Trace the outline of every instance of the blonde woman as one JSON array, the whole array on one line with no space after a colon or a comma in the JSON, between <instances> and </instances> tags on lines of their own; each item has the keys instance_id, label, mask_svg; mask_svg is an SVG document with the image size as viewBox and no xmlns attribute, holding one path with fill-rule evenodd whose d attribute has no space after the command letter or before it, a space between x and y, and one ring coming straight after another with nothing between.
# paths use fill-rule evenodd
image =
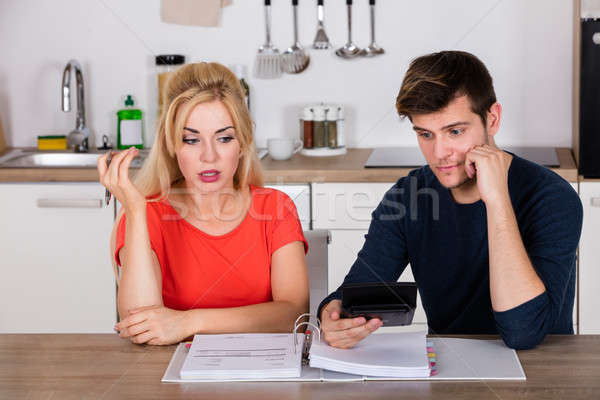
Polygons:
<instances>
[{"instance_id":1,"label":"blonde woman","mask_svg":"<svg viewBox=\"0 0 600 400\"><path fill-rule=\"evenodd\" d=\"M155 144L133 184L129 178L129 165L139 151L133 148L115 155L108 167L105 154L98 162L100 181L123 205L111 238L116 263L120 266L118 300L119 322L115 327L121 336L134 342L161 345L176 343L196 333L259 332L290 332L297 316L308 309L309 293L305 259L307 247L293 202L283 192L262 188L262 175L253 140L252 125L238 80L231 71L218 63L201 63L182 66L168 81L163 102L168 105L160 118Z\"/></svg>"}]
</instances>

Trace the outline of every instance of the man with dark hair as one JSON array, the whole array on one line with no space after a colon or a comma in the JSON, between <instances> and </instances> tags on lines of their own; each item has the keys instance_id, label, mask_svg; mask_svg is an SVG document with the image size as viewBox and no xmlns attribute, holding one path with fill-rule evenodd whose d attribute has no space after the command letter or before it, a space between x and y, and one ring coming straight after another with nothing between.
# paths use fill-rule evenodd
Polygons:
<instances>
[{"instance_id":1,"label":"man with dark hair","mask_svg":"<svg viewBox=\"0 0 600 400\"><path fill-rule=\"evenodd\" d=\"M428 318L430 334L500 334L507 346L518 349L532 348L541 342L547 333L571 334L576 274L576 251L582 226L582 208L578 195L567 182L550 170L499 149L493 141L500 125L501 107L496 100L491 78L484 64L475 56L465 52L446 51L417 58L410 65L397 97L396 107L400 117L409 117L428 165L410 172L390 189L374 212L365 243L343 283L396 281L409 262ZM322 301L319 311L325 340L333 347L350 348L382 325L380 319L340 318L342 290L338 289Z\"/></svg>"}]
</instances>

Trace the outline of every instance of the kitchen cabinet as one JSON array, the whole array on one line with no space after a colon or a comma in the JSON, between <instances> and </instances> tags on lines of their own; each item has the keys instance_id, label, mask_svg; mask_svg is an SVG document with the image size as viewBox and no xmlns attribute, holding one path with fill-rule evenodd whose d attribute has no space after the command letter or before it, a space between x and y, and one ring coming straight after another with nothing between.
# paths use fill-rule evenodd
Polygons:
<instances>
[{"instance_id":1,"label":"kitchen cabinet","mask_svg":"<svg viewBox=\"0 0 600 400\"><path fill-rule=\"evenodd\" d=\"M104 188L98 183L1 183L0 188L0 210L3 229L0 234L0 251L2 255L0 293L0 333L112 333L116 317L116 287L109 256L108 241L114 218L114 205L103 206Z\"/></svg>"},{"instance_id":2,"label":"kitchen cabinet","mask_svg":"<svg viewBox=\"0 0 600 400\"><path fill-rule=\"evenodd\" d=\"M579 311L578 307L579 301L579 248L577 251L578 255L576 261L576 279L575 294L573 312L573 330L575 334L579 334ZM578 183L571 182L570 184L577 193L579 193L579 187Z\"/></svg>"},{"instance_id":3,"label":"kitchen cabinet","mask_svg":"<svg viewBox=\"0 0 600 400\"><path fill-rule=\"evenodd\" d=\"M582 202L584 215L582 232L579 249L579 334L600 334L600 248L598 239L600 235L600 182L584 182L579 183L580 197Z\"/></svg>"}]
</instances>

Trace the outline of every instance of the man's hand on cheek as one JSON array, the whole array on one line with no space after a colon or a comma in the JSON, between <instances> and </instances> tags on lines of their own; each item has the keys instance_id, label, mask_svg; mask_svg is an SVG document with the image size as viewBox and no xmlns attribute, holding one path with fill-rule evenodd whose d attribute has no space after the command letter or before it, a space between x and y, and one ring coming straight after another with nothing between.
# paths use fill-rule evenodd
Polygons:
<instances>
[{"instance_id":1,"label":"man's hand on cheek","mask_svg":"<svg viewBox=\"0 0 600 400\"><path fill-rule=\"evenodd\" d=\"M465 170L469 178L477 177L477 185L481 198L486 205L493 204L499 201L509 200L508 185L508 170L510 163L510 158L501 149L487 145L473 147L466 155L465 166Z\"/></svg>"}]
</instances>

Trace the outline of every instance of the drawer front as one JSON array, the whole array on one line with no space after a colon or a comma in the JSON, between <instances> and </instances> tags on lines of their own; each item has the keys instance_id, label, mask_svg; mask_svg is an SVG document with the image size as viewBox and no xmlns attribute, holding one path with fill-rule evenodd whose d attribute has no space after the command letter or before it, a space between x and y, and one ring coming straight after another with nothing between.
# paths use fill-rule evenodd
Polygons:
<instances>
[{"instance_id":1,"label":"drawer front","mask_svg":"<svg viewBox=\"0 0 600 400\"><path fill-rule=\"evenodd\" d=\"M394 183L312 183L312 220L314 229L368 229L371 219L371 215L382 199L385 192L391 188Z\"/></svg>"},{"instance_id":2,"label":"drawer front","mask_svg":"<svg viewBox=\"0 0 600 400\"><path fill-rule=\"evenodd\" d=\"M600 281L600 246L598 246L598 238L600 234L600 182L580 182L580 195L583 206L584 213L583 226L579 249L579 333L586 334L600 334Z\"/></svg>"}]
</instances>

